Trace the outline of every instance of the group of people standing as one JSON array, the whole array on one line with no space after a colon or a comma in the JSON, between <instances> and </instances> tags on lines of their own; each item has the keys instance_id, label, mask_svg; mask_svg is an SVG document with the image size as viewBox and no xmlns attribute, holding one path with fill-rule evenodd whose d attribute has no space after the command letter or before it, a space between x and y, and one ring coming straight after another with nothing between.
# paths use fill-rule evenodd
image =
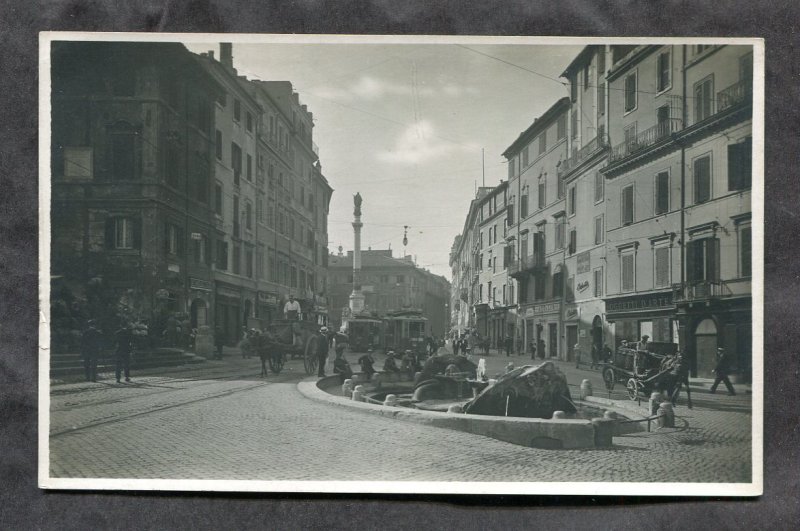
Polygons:
<instances>
[{"instance_id":1,"label":"group of people standing","mask_svg":"<svg viewBox=\"0 0 800 531\"><path fill-rule=\"evenodd\" d=\"M98 327L95 320L89 320L81 338L81 353L83 360L86 381L97 382L97 370L105 342L105 337ZM134 336L130 324L123 323L114 335L115 370L116 382L120 384L123 373L126 382L131 382L130 373L131 357L134 351Z\"/></svg>"}]
</instances>

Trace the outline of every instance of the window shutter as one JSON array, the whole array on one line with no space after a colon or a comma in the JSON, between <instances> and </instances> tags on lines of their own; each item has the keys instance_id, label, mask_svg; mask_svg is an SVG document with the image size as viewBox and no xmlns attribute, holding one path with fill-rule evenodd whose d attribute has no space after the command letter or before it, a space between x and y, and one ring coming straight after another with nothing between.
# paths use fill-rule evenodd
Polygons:
<instances>
[{"instance_id":1,"label":"window shutter","mask_svg":"<svg viewBox=\"0 0 800 531\"><path fill-rule=\"evenodd\" d=\"M666 213L669 209L669 174L666 172L662 172L656 175L656 214L661 214Z\"/></svg>"},{"instance_id":2,"label":"window shutter","mask_svg":"<svg viewBox=\"0 0 800 531\"><path fill-rule=\"evenodd\" d=\"M752 276L751 233L751 227L746 227L741 230L741 277Z\"/></svg>"},{"instance_id":3,"label":"window shutter","mask_svg":"<svg viewBox=\"0 0 800 531\"><path fill-rule=\"evenodd\" d=\"M663 287L668 285L669 281L669 248L667 247L657 248L655 252L656 270L656 287Z\"/></svg>"},{"instance_id":4,"label":"window shutter","mask_svg":"<svg viewBox=\"0 0 800 531\"><path fill-rule=\"evenodd\" d=\"M629 186L623 190L622 205L622 218L623 225L629 224L633 222L633 186Z\"/></svg>"},{"instance_id":5,"label":"window shutter","mask_svg":"<svg viewBox=\"0 0 800 531\"><path fill-rule=\"evenodd\" d=\"M706 240L707 264L706 279L711 282L718 282L720 278L719 239L713 238Z\"/></svg>"},{"instance_id":6,"label":"window shutter","mask_svg":"<svg viewBox=\"0 0 800 531\"><path fill-rule=\"evenodd\" d=\"M602 225L602 217L595 217L595 234L594 243L597 244L601 243L603 239L603 233L602 235L603 230Z\"/></svg>"},{"instance_id":7,"label":"window shutter","mask_svg":"<svg viewBox=\"0 0 800 531\"><path fill-rule=\"evenodd\" d=\"M595 195L594 199L595 203L599 202L603 197L603 184L604 186L603 176L598 170L595 174Z\"/></svg>"},{"instance_id":8,"label":"window shutter","mask_svg":"<svg viewBox=\"0 0 800 531\"><path fill-rule=\"evenodd\" d=\"M695 161L694 167L695 203L701 203L710 199L710 161L708 157L704 157Z\"/></svg>"},{"instance_id":9,"label":"window shutter","mask_svg":"<svg viewBox=\"0 0 800 531\"><path fill-rule=\"evenodd\" d=\"M107 217L105 223L105 242L106 248L111 249L115 248L115 218L111 217Z\"/></svg>"},{"instance_id":10,"label":"window shutter","mask_svg":"<svg viewBox=\"0 0 800 531\"><path fill-rule=\"evenodd\" d=\"M697 247L696 242L690 242L686 247L686 268L687 282L694 282L697 278L696 271L695 272L697 260Z\"/></svg>"},{"instance_id":11,"label":"window shutter","mask_svg":"<svg viewBox=\"0 0 800 531\"><path fill-rule=\"evenodd\" d=\"M576 251L576 241L577 237L575 228L570 231L569 242L569 253L573 255Z\"/></svg>"},{"instance_id":12,"label":"window shutter","mask_svg":"<svg viewBox=\"0 0 800 531\"><path fill-rule=\"evenodd\" d=\"M622 255L622 287L623 291L632 291L634 282L634 273L633 269L634 261L634 257L632 254Z\"/></svg>"},{"instance_id":13,"label":"window shutter","mask_svg":"<svg viewBox=\"0 0 800 531\"><path fill-rule=\"evenodd\" d=\"M743 188L742 169L743 171L742 148L742 144L732 144L728 146L728 187L729 191L739 190Z\"/></svg>"},{"instance_id":14,"label":"window shutter","mask_svg":"<svg viewBox=\"0 0 800 531\"><path fill-rule=\"evenodd\" d=\"M133 224L133 249L141 249L142 245L142 223L140 218L136 217L131 220Z\"/></svg>"}]
</instances>

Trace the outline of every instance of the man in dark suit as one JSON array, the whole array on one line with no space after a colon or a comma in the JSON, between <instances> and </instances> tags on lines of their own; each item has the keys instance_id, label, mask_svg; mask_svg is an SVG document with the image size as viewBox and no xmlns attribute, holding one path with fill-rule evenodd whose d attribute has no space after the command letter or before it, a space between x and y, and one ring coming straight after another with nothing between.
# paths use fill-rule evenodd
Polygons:
<instances>
[{"instance_id":1,"label":"man in dark suit","mask_svg":"<svg viewBox=\"0 0 800 531\"><path fill-rule=\"evenodd\" d=\"M130 383L130 368L131 356L133 349L133 336L129 324L124 323L120 329L115 333L116 341L115 358L115 371L117 383L120 383L122 373L124 370L125 381Z\"/></svg>"},{"instance_id":2,"label":"man in dark suit","mask_svg":"<svg viewBox=\"0 0 800 531\"><path fill-rule=\"evenodd\" d=\"M724 383L730 395L732 396L736 394L731 382L728 377L730 366L730 361L729 357L723 348L717 348L717 364L714 370L716 377L714 382L711 387L710 392L715 394L717 386L722 382Z\"/></svg>"},{"instance_id":3,"label":"man in dark suit","mask_svg":"<svg viewBox=\"0 0 800 531\"><path fill-rule=\"evenodd\" d=\"M85 377L87 381L96 382L98 360L100 356L102 340L102 333L96 328L96 324L94 320L90 320L87 324L87 328L82 335L81 346L81 353L83 358L85 373Z\"/></svg>"},{"instance_id":4,"label":"man in dark suit","mask_svg":"<svg viewBox=\"0 0 800 531\"><path fill-rule=\"evenodd\" d=\"M319 336L317 344L318 368L318 377L325 377L325 365L327 361L329 348L328 335L328 331L327 327L322 327L319 332Z\"/></svg>"}]
</instances>

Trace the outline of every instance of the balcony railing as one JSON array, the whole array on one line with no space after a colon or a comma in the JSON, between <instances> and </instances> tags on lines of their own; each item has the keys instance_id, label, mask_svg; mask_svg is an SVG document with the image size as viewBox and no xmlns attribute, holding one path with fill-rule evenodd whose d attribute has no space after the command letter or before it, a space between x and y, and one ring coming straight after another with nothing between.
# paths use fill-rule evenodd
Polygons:
<instances>
[{"instance_id":1,"label":"balcony railing","mask_svg":"<svg viewBox=\"0 0 800 531\"><path fill-rule=\"evenodd\" d=\"M536 270L537 268L544 267L545 263L544 256L543 254L536 254L512 261L508 268L508 274L512 276L520 275L524 273Z\"/></svg>"},{"instance_id":2,"label":"balcony railing","mask_svg":"<svg viewBox=\"0 0 800 531\"><path fill-rule=\"evenodd\" d=\"M578 166L599 150L608 146L607 138L604 136L598 136L586 144L567 159L558 167L558 174L561 175L567 173Z\"/></svg>"},{"instance_id":3,"label":"balcony railing","mask_svg":"<svg viewBox=\"0 0 800 531\"><path fill-rule=\"evenodd\" d=\"M667 138L673 133L678 132L681 128L681 119L669 118L638 134L613 148L609 160L612 163L624 159L641 151Z\"/></svg>"},{"instance_id":4,"label":"balcony railing","mask_svg":"<svg viewBox=\"0 0 800 531\"><path fill-rule=\"evenodd\" d=\"M719 298L733 296L734 294L725 281L694 281L683 284L677 284L673 285L673 300L686 302Z\"/></svg>"},{"instance_id":5,"label":"balcony railing","mask_svg":"<svg viewBox=\"0 0 800 531\"><path fill-rule=\"evenodd\" d=\"M736 105L743 103L752 98L752 79L742 79L736 83L717 93L717 112L721 112Z\"/></svg>"}]
</instances>

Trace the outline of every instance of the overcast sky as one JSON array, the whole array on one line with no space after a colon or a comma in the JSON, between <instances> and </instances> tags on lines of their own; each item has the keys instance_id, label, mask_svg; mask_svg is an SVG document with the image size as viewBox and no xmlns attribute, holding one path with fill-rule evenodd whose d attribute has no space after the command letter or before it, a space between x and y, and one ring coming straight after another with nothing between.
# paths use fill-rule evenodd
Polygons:
<instances>
[{"instance_id":1,"label":"overcast sky","mask_svg":"<svg viewBox=\"0 0 800 531\"><path fill-rule=\"evenodd\" d=\"M314 114L314 140L319 147L323 172L334 190L329 219L329 247L334 253L341 244L345 251L353 249L352 196L359 191L363 198L362 248L392 248L395 256L403 255L403 225L409 225L406 254L415 255L419 265L451 279L448 256L454 237L461 231L470 200L482 180L481 149L485 151L485 185L495 185L508 174L501 153L540 115L559 98L568 95L566 87L556 80L583 46L414 44L233 44L233 61L240 74L255 79L291 81L302 100ZM194 52L213 50L219 58L218 43L186 45Z\"/></svg>"}]
</instances>

